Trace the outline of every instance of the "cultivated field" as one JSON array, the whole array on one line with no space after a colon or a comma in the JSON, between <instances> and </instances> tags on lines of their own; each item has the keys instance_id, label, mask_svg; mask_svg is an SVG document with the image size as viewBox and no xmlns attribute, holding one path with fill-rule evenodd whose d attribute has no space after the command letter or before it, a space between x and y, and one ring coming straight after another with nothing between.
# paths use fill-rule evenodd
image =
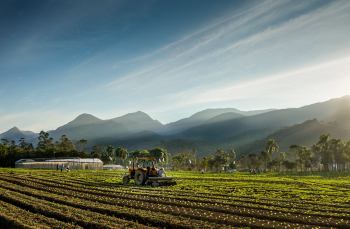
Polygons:
<instances>
[{"instance_id":1,"label":"cultivated field","mask_svg":"<svg viewBox=\"0 0 350 229\"><path fill-rule=\"evenodd\" d=\"M63 172L36 170L0 169L0 224L10 228L185 228L262 228L350 228L350 173L328 173L280 174L252 175L248 173L209 173L203 174L192 172L167 172L171 176L177 178L178 185L170 187L146 187L131 185L124 186L121 182L122 172L106 171L79 171Z\"/></svg>"}]
</instances>

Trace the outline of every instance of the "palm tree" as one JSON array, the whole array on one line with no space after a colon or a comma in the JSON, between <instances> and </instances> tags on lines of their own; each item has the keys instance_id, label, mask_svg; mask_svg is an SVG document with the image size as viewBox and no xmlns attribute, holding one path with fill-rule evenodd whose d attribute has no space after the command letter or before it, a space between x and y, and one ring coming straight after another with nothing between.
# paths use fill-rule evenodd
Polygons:
<instances>
[{"instance_id":1,"label":"palm tree","mask_svg":"<svg viewBox=\"0 0 350 229\"><path fill-rule=\"evenodd\" d=\"M120 157L123 162L123 166L125 163L124 164L125 160L129 155L129 152L128 154L127 149L124 149L121 154L121 157Z\"/></svg>"},{"instance_id":2,"label":"palm tree","mask_svg":"<svg viewBox=\"0 0 350 229\"><path fill-rule=\"evenodd\" d=\"M108 157L112 158L112 162L113 161L115 149L113 146L109 145L106 150L106 155L107 153L106 157Z\"/></svg>"},{"instance_id":3,"label":"palm tree","mask_svg":"<svg viewBox=\"0 0 350 229\"><path fill-rule=\"evenodd\" d=\"M279 147L276 141L272 139L269 139L267 143L266 144L266 152L269 153L270 157L275 151L277 153L279 149Z\"/></svg>"},{"instance_id":4,"label":"palm tree","mask_svg":"<svg viewBox=\"0 0 350 229\"><path fill-rule=\"evenodd\" d=\"M122 148L123 147L118 147L116 151L115 152L116 157L119 159L119 163L120 163L122 159L123 161L127 158L129 154L126 149Z\"/></svg>"}]
</instances>

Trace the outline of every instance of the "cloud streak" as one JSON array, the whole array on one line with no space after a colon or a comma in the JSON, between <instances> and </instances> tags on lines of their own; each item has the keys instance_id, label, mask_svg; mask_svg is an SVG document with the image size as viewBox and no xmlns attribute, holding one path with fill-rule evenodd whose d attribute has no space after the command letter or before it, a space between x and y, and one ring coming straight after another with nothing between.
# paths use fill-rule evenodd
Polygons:
<instances>
[{"instance_id":1,"label":"cloud streak","mask_svg":"<svg viewBox=\"0 0 350 229\"><path fill-rule=\"evenodd\" d=\"M127 2L98 6L94 9L95 3L90 1L85 11L79 3L74 4L70 10L56 11L47 23L43 23L42 29L32 31L18 41L18 45L4 64L13 65L13 69L7 70L11 75L24 77L17 86L22 97L18 97L11 109L13 114L20 113L20 107L25 108L32 115L34 109L42 109L43 105L49 110L58 108L76 114L89 112L99 116L112 118L125 112L141 110L166 123L211 107L234 107L244 110L276 107L281 108L305 105L306 101L311 103L350 93L346 78L350 49L350 28L347 23L350 19L350 1L314 1L263 1L249 2L216 15L221 15L206 21L191 32L177 34L167 44L157 39L156 32L152 30L143 33L147 38L141 37L142 26L135 26L134 21L141 18L147 21L154 12L153 5L144 12L140 6L136 11L147 16L135 16L134 10L124 15L123 7ZM9 95L10 89L2 87L0 93ZM59 26L48 28L56 18ZM96 20L104 11L106 16L101 20ZM330 92L322 93L327 86L331 88ZM134 28L134 37L128 37ZM338 80L331 80L335 73ZM120 11L121 16L113 18ZM34 83L27 88L33 78ZM29 105L33 99L33 108ZM323 79L317 81L317 76Z\"/></svg>"},{"instance_id":2,"label":"cloud streak","mask_svg":"<svg viewBox=\"0 0 350 229\"><path fill-rule=\"evenodd\" d=\"M350 42L344 38L350 35L350 30L346 29L346 21L350 21L350 15L346 12L350 10L350 2L336 2L287 20L275 26L268 26L281 15L272 18L272 12L277 11L279 7L289 8L291 2L276 3L266 7L257 7L233 20L225 19L218 23L201 30L156 51L133 61L145 61L144 67L122 77L105 85L103 89L108 88L117 91L123 88L137 88L152 91L151 95L159 98L153 103L164 109L174 110L182 106L213 104L213 102L228 102L256 96L271 97L267 90L257 90L259 84L265 84L269 81L271 90L278 91L278 87L284 86L279 81L295 77L300 77L311 72L320 72L316 69L327 69L327 73L331 74L330 68L326 68L322 63L331 63L335 59L341 59L346 57L344 49L349 49ZM312 77L305 77L305 85L313 84ZM240 93L230 94L229 91L239 89ZM159 93L156 88L160 85L164 88ZM149 96L145 95L140 99L146 101ZM326 85L320 84L315 86L321 88ZM257 31L254 33L246 33L246 31ZM304 7L301 2L298 9ZM179 52L170 49L179 48ZM164 108L167 104L171 104L168 108ZM243 38L240 34L246 34ZM168 94L164 94L164 89ZM275 92L274 96L278 96Z\"/></svg>"}]
</instances>

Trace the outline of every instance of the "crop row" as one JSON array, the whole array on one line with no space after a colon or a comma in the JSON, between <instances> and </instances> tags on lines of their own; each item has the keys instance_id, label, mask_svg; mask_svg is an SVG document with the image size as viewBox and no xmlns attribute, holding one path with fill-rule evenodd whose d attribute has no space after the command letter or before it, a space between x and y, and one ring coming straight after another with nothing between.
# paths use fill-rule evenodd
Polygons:
<instances>
[{"instance_id":1,"label":"crop row","mask_svg":"<svg viewBox=\"0 0 350 229\"><path fill-rule=\"evenodd\" d=\"M227 225L223 227L209 222L207 222L180 217L164 214L160 212L152 213L151 211L147 211L140 209L129 208L122 206L108 204L104 204L94 201L90 201L83 199L64 196L29 188L23 187L13 184L0 181L0 186L5 189L10 190L14 193L22 193L22 198L33 198L40 202L44 201L53 203L68 207L69 206L73 207L76 209L88 209L87 213L93 214L89 217L93 218L96 213L111 215L116 220L119 218L124 218L148 225L170 228L182 228L184 229L196 227L205 228L232 228Z\"/></svg>"},{"instance_id":2,"label":"crop row","mask_svg":"<svg viewBox=\"0 0 350 229\"><path fill-rule=\"evenodd\" d=\"M162 196L164 193L170 194L174 196L182 196L187 198L188 196L209 199L207 198L220 199L224 202L230 201L230 199L234 196L237 201L239 197L244 203L243 198L247 198L249 202L250 201L256 199L260 201L264 200L267 202L274 201L277 199L281 202L285 202L287 206L295 205L295 206L301 203L304 203L308 205L318 205L323 206L340 208L343 203L348 203L348 196L342 198L338 197L337 199L331 198L329 194L322 195L311 192L307 194L305 193L298 192L277 194L270 197L271 198L266 198L267 195L272 193L262 189L267 187L261 187L260 189L250 188L245 190L234 187L231 191L233 191L229 194L222 194L222 191L220 194L213 192L196 192L195 190L186 192L187 191L173 189L169 190L162 190ZM139 194L145 195L149 195L149 193L155 193L160 192L160 190L144 189L138 187L136 188L117 186L117 188L126 192L135 192ZM66 179L74 183L74 185L78 185L67 176L62 178L60 175L58 182L63 183L68 182L64 179ZM91 184L90 188L97 189L109 189L105 187L94 186L96 184ZM316 202L322 199L322 203L318 203ZM194 184L183 184L190 186ZM333 202L337 204L335 205L333 204L328 202ZM85 182L85 186L90 185ZM114 187L113 191L117 191ZM112 186L106 186L110 188ZM242 195L243 192L246 195ZM349 206L343 206L347 208ZM291 198L295 198L291 200Z\"/></svg>"},{"instance_id":3,"label":"crop row","mask_svg":"<svg viewBox=\"0 0 350 229\"><path fill-rule=\"evenodd\" d=\"M80 229L81 227L77 225L73 225L62 222L52 218L45 217L39 214L35 214L31 212L22 209L6 202L0 201L0 217L2 225L8 228L29 229L34 229L38 228L45 229L59 229L63 228L70 229Z\"/></svg>"},{"instance_id":4,"label":"crop row","mask_svg":"<svg viewBox=\"0 0 350 229\"><path fill-rule=\"evenodd\" d=\"M26 195L18 192L12 191L8 189L0 188L0 200L10 203L24 209L28 210L32 212L38 213L47 217L51 217L64 222L74 225L76 224L84 228L97 228L95 229L104 228L149 228L149 227L137 224L137 223L108 216L68 206L62 205L58 203L51 202L41 199ZM61 225L58 222L57 225Z\"/></svg>"},{"instance_id":5,"label":"crop row","mask_svg":"<svg viewBox=\"0 0 350 229\"><path fill-rule=\"evenodd\" d=\"M192 205L196 205L198 202L202 206L205 204L214 204L224 210L227 206L236 207L243 207L257 209L274 210L280 212L285 212L311 215L311 211L317 211L313 214L318 216L327 215L329 213L341 213L336 216L338 218L343 216L346 218L347 214L350 213L346 208L340 208L337 206L333 207L327 206L326 209L323 205L319 207L315 206L310 207L310 205L306 204L281 203L277 201L261 200L257 201L237 199L216 200L216 201L206 197L201 196L199 197L190 197L184 198L174 197L168 194L166 198L159 195L146 195L148 194L143 195L139 193L134 194L119 192L102 190L102 191L87 189L80 187L76 187L69 185L59 185L56 183L39 181L35 179L27 179L27 181L37 182L46 186L61 188L83 192L85 193L96 194L103 196L127 199L142 200L147 202L151 202L156 203L160 201L167 202L170 204L182 204L190 201ZM23 179L16 182L24 183Z\"/></svg>"},{"instance_id":6,"label":"crop row","mask_svg":"<svg viewBox=\"0 0 350 229\"><path fill-rule=\"evenodd\" d=\"M95 196L90 194L78 193L63 189L55 191L54 189L48 189L48 191L59 193L60 195L64 195L82 198L86 200L97 201L104 204L111 203L133 208L137 207L142 209L151 211L155 209L158 211L169 214L176 215L204 220L212 221L218 223L234 224L238 219L243 220L247 223L257 221L261 224L267 223L271 225L273 220L280 221L289 222L288 225L296 223L306 224L305 227L310 227L306 225L317 225L321 226L325 225L334 226L343 226L347 224L346 221L323 217L314 217L302 215L290 214L284 214L281 212L265 211L242 208L236 208L224 209L223 206L210 205L204 206L199 205L195 206L188 204L167 203L162 202L155 204L146 203L143 201L132 201L123 199L100 196ZM250 224L246 225L247 226L251 226ZM284 223L279 223L280 224L286 224Z\"/></svg>"},{"instance_id":7,"label":"crop row","mask_svg":"<svg viewBox=\"0 0 350 229\"><path fill-rule=\"evenodd\" d=\"M304 200L315 201L315 195L318 196L326 195L329 197L333 196L338 198L340 197L349 198L350 196L346 193L347 189L339 189L336 191L331 190L328 188L320 188L312 182L305 183L299 182L292 186L292 182L286 182L283 186L269 182L264 182L267 183L263 186L256 183L249 182L244 185L243 181L227 183L223 184L219 182L200 181L200 182L193 181L189 182L184 181L184 179L180 179L178 183L182 182L183 186L179 186L185 190L181 190L175 187L173 191L184 193L186 196L194 191L198 194L197 188L201 188L203 190L203 194L213 194L224 197L228 196L237 195L237 190L239 190L241 196L243 194L247 197L257 196L258 198L260 193L265 196L263 197L270 196L274 198L279 195L283 198L300 198L301 195ZM115 187L115 184L88 181L81 178L77 179L71 179L67 176L57 176L58 181L69 180L74 183L79 183L86 186L91 186L101 188ZM196 189L191 190L188 185L192 186L196 185ZM307 188L300 188L300 186L304 186L307 185ZM343 199L336 202L343 202ZM190 191L186 192L189 188ZM220 192L215 192L216 190Z\"/></svg>"}]
</instances>

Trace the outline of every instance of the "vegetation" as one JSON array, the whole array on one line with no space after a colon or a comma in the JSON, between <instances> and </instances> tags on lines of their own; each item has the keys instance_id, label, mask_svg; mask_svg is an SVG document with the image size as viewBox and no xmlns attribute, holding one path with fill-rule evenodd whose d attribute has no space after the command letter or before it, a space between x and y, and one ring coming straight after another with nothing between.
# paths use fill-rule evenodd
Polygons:
<instances>
[{"instance_id":1,"label":"vegetation","mask_svg":"<svg viewBox=\"0 0 350 229\"><path fill-rule=\"evenodd\" d=\"M250 173L215 173L181 172L167 171L168 175L176 178L178 185L169 187L155 187L128 185L123 185L121 181L124 171L73 171L66 173L44 170L0 169L0 224L15 228L189 228L323 228L347 228L350 222L348 206L349 202L349 190L350 172L342 172L326 173L322 172L274 173L266 173L262 175L254 175Z\"/></svg>"},{"instance_id":2,"label":"vegetation","mask_svg":"<svg viewBox=\"0 0 350 229\"><path fill-rule=\"evenodd\" d=\"M156 147L149 150L144 150L138 149L129 153L126 148L118 147L116 151L114 146L94 145L92 153L76 150L71 140L64 135L57 141L53 145L52 140L48 133L41 131L39 137L39 141L35 150L32 144L27 142L22 138L17 146L15 141L10 142L5 139L1 139L0 148L0 167L14 167L14 162L23 158L41 158L64 157L93 157L100 158L106 164L114 163L118 162L123 165L127 158L146 157L156 157L162 165L170 165L173 169L182 170L202 170L219 171L237 168L241 170L248 168L252 170L260 171L263 167L265 172L270 171L277 171L282 172L286 170L292 171L293 170L310 171L308 170L340 171L349 170L350 166L350 141L344 142L339 139L330 139L330 134L323 134L319 137L319 141L310 148L299 145L291 145L289 151L278 153L279 147L278 143L273 139L268 139L266 143L265 151L261 151L260 154L250 153L247 157L243 155L236 160L236 152L232 148L228 151L219 148L209 156L205 157L196 157L197 149L190 150L185 145L180 152L169 155L166 149ZM86 148L87 140L83 139L77 142L77 147L81 150Z\"/></svg>"}]
</instances>

